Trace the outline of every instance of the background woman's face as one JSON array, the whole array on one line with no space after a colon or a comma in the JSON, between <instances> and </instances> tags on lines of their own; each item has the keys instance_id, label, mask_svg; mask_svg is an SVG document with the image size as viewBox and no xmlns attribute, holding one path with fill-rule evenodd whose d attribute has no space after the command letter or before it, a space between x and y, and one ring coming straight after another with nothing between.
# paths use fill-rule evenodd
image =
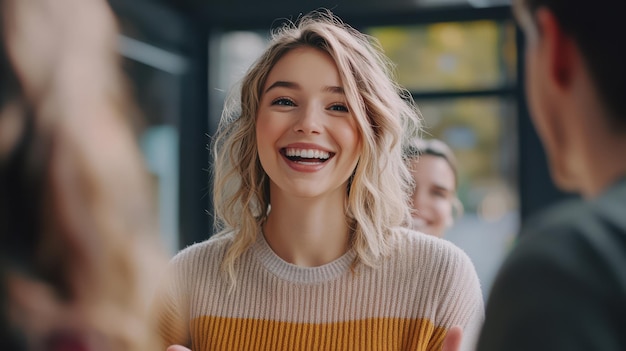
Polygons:
<instances>
[{"instance_id":1,"label":"background woman's face","mask_svg":"<svg viewBox=\"0 0 626 351\"><path fill-rule=\"evenodd\" d=\"M445 159L441 157L430 155L424 155L411 161L410 166L412 175L415 182L415 187L411 197L412 205L413 229L432 235L440 237L444 235L445 231L453 222L453 215L452 211L455 194L455 176L453 170Z\"/></svg>"}]
</instances>

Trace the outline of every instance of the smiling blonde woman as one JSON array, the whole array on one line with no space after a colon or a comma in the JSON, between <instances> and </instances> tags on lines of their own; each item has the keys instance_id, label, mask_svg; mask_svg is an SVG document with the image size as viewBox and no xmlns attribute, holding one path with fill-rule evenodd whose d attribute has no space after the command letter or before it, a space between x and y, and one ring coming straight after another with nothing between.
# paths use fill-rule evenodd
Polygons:
<instances>
[{"instance_id":1,"label":"smiling blonde woman","mask_svg":"<svg viewBox=\"0 0 626 351\"><path fill-rule=\"evenodd\" d=\"M234 95L226 106L215 143L215 204L219 233L210 239L181 251L171 262L172 274L162 296L167 312L159 319L166 343L190 345L195 350L282 350L439 349L449 329L457 325L464 327L466 346L470 346L483 315L482 297L476 273L467 255L447 242L406 229L411 216L407 198L411 175L402 158L403 133L417 131L421 119L408 94L391 79L390 64L370 38L347 26L329 12L314 12L276 31L268 49L249 70L242 83L240 95ZM171 328L182 320L190 329Z\"/></svg>"}]
</instances>

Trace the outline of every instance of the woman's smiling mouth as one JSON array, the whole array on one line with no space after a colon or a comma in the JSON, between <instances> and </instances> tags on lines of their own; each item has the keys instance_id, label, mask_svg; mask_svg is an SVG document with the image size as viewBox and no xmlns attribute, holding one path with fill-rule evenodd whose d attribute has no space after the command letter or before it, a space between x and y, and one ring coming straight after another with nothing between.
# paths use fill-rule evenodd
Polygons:
<instances>
[{"instance_id":1,"label":"woman's smiling mouth","mask_svg":"<svg viewBox=\"0 0 626 351\"><path fill-rule=\"evenodd\" d=\"M333 157L335 153L325 151L317 149L309 149L293 148L281 148L280 153L290 161L298 163L304 165L316 165L324 163Z\"/></svg>"}]
</instances>

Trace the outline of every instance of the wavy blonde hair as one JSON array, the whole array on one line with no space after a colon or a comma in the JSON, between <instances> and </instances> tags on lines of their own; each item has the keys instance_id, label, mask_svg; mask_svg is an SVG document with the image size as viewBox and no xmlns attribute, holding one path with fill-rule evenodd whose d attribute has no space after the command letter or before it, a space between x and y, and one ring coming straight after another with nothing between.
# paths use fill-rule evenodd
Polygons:
<instances>
[{"instance_id":1,"label":"wavy blonde hair","mask_svg":"<svg viewBox=\"0 0 626 351\"><path fill-rule=\"evenodd\" d=\"M404 140L419 133L421 117L409 93L398 85L392 75L392 65L375 39L350 27L329 11L324 10L310 13L275 30L268 48L249 70L241 82L240 95L235 92L227 99L214 143L214 203L217 235L233 235L232 242L223 260L223 267L235 284L236 261L253 243L266 216L269 203L269 180L259 161L255 130L256 118L263 87L272 68L288 52L299 47L311 47L324 51L334 60L341 78L349 106L355 117L362 140L361 156L349 183L346 215L353 230L352 247L356 250L357 260L372 266L378 258L391 252L396 228L407 224L410 214L407 199L411 176L401 156Z\"/></svg>"}]
</instances>

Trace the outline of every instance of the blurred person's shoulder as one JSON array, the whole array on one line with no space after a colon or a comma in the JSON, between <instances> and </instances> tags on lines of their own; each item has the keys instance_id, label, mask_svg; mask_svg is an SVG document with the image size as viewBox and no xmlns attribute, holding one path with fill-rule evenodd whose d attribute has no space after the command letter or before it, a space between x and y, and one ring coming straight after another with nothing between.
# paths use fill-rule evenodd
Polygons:
<instances>
[{"instance_id":1,"label":"blurred person's shoulder","mask_svg":"<svg viewBox=\"0 0 626 351\"><path fill-rule=\"evenodd\" d=\"M562 271L570 271L574 274L585 275L588 279L592 277L623 280L626 285L626 274L617 271L626 266L626 178L616 183L595 199L587 201L580 199L566 200L547 209L529 219L522 229L519 239L504 267L510 269L528 269L532 266L553 267Z\"/></svg>"},{"instance_id":2,"label":"blurred person's shoulder","mask_svg":"<svg viewBox=\"0 0 626 351\"><path fill-rule=\"evenodd\" d=\"M519 246L531 245L543 242L549 243L558 240L568 241L577 238L581 241L584 237L592 243L599 240L616 239L626 237L626 177L610 187L602 194L593 200L573 199L563 201L535 215L529 219L522 229L519 242Z\"/></svg>"}]
</instances>

